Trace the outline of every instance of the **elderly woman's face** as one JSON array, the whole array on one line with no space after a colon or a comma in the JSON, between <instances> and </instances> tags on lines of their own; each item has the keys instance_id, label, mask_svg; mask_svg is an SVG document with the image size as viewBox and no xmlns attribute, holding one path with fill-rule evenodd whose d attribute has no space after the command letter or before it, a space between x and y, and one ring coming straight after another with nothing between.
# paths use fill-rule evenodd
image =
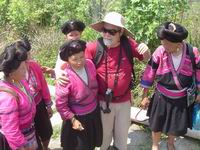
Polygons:
<instances>
[{"instance_id":1,"label":"elderly woman's face","mask_svg":"<svg viewBox=\"0 0 200 150\"><path fill-rule=\"evenodd\" d=\"M177 52L181 47L181 43L177 43L171 42L165 39L160 41L162 42L161 43L167 52L172 53Z\"/></svg>"},{"instance_id":2,"label":"elderly woman's face","mask_svg":"<svg viewBox=\"0 0 200 150\"><path fill-rule=\"evenodd\" d=\"M82 50L81 52L74 54L68 58L68 64L73 68L77 70L79 70L83 68L85 64L85 58L84 53Z\"/></svg>"},{"instance_id":3,"label":"elderly woman's face","mask_svg":"<svg viewBox=\"0 0 200 150\"><path fill-rule=\"evenodd\" d=\"M9 74L10 79L11 78L16 82L17 82L26 78L26 73L27 69L25 61L22 61L19 67L14 71Z\"/></svg>"}]
</instances>

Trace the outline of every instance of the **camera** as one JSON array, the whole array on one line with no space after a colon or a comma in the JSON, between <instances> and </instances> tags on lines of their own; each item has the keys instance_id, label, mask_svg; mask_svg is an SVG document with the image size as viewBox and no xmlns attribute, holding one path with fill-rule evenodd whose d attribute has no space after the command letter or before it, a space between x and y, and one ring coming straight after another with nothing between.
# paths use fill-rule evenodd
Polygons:
<instances>
[{"instance_id":1,"label":"camera","mask_svg":"<svg viewBox=\"0 0 200 150\"><path fill-rule=\"evenodd\" d=\"M110 113L111 111L109 107L109 103L112 101L113 95L113 90L108 88L105 93L105 95L106 107L104 110L101 106L101 108L104 114L105 113Z\"/></svg>"},{"instance_id":2,"label":"camera","mask_svg":"<svg viewBox=\"0 0 200 150\"><path fill-rule=\"evenodd\" d=\"M111 100L112 102L113 94L113 90L109 88L106 90L105 96L105 100L110 102Z\"/></svg>"}]
</instances>

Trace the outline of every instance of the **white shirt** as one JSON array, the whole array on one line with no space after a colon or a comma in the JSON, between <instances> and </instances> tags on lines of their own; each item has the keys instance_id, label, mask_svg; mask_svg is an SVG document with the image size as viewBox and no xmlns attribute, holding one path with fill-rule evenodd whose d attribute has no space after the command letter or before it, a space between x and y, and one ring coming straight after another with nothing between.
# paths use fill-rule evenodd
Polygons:
<instances>
[{"instance_id":1,"label":"white shirt","mask_svg":"<svg viewBox=\"0 0 200 150\"><path fill-rule=\"evenodd\" d=\"M83 68L78 70L74 69L74 70L84 82L88 85L88 77L85 69L83 66Z\"/></svg>"},{"instance_id":2,"label":"white shirt","mask_svg":"<svg viewBox=\"0 0 200 150\"><path fill-rule=\"evenodd\" d=\"M180 65L182 57L182 51L179 55L175 55L171 54L173 63L175 70L177 70Z\"/></svg>"}]
</instances>

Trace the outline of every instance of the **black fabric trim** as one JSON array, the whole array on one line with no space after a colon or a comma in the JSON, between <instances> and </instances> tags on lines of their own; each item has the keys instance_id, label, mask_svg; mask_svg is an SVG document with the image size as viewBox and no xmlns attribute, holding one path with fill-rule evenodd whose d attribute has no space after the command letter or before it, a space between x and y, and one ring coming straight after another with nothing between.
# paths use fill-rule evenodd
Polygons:
<instances>
[{"instance_id":1,"label":"black fabric trim","mask_svg":"<svg viewBox=\"0 0 200 150\"><path fill-rule=\"evenodd\" d=\"M152 66L153 69L157 69L159 65L152 60L154 59L151 58L148 63L151 67Z\"/></svg>"}]
</instances>

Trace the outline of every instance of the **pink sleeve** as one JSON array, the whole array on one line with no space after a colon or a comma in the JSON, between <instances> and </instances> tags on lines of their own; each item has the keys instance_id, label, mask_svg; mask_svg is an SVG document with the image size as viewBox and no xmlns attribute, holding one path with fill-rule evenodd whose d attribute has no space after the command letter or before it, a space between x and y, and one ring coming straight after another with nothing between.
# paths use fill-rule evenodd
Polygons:
<instances>
[{"instance_id":1,"label":"pink sleeve","mask_svg":"<svg viewBox=\"0 0 200 150\"><path fill-rule=\"evenodd\" d=\"M56 88L55 89L56 93L55 97L56 103L56 108L58 112L59 112L63 120L71 119L74 115L70 110L69 105L68 107L68 102L69 98L68 100L69 90L70 92L69 88L71 84L70 82L66 87L65 85L65 87L58 84L56 84Z\"/></svg>"},{"instance_id":2,"label":"pink sleeve","mask_svg":"<svg viewBox=\"0 0 200 150\"><path fill-rule=\"evenodd\" d=\"M89 59L93 60L95 56L96 50L97 42L89 42L88 41L87 46L85 50L85 56L88 60Z\"/></svg>"},{"instance_id":3,"label":"pink sleeve","mask_svg":"<svg viewBox=\"0 0 200 150\"><path fill-rule=\"evenodd\" d=\"M45 102L46 106L50 106L54 103L52 103L50 94L46 80L44 76L41 68L40 65L35 62L32 63L34 63L34 67L36 68L32 68L36 70L36 73L38 77L37 82L41 84L41 93L42 97Z\"/></svg>"},{"instance_id":4,"label":"pink sleeve","mask_svg":"<svg viewBox=\"0 0 200 150\"><path fill-rule=\"evenodd\" d=\"M162 46L159 46L154 52L145 69L141 78L141 79L140 83L141 87L145 88L149 88L153 85L155 78L157 70L159 65L160 57L162 54L163 49Z\"/></svg>"},{"instance_id":5,"label":"pink sleeve","mask_svg":"<svg viewBox=\"0 0 200 150\"><path fill-rule=\"evenodd\" d=\"M45 103L47 107L52 105L53 103L51 100L50 91L49 91L47 83L45 78L42 72L41 67L39 69L39 73L41 78L40 82L41 80L42 97L45 102Z\"/></svg>"},{"instance_id":6,"label":"pink sleeve","mask_svg":"<svg viewBox=\"0 0 200 150\"><path fill-rule=\"evenodd\" d=\"M0 99L0 108L1 126L2 127L1 129L7 140L9 144L12 149L17 149L21 147L26 144L26 141L24 136L21 132L19 128L19 118L18 105L17 101L14 97L9 94L5 93L3 94L2 92Z\"/></svg>"}]
</instances>

